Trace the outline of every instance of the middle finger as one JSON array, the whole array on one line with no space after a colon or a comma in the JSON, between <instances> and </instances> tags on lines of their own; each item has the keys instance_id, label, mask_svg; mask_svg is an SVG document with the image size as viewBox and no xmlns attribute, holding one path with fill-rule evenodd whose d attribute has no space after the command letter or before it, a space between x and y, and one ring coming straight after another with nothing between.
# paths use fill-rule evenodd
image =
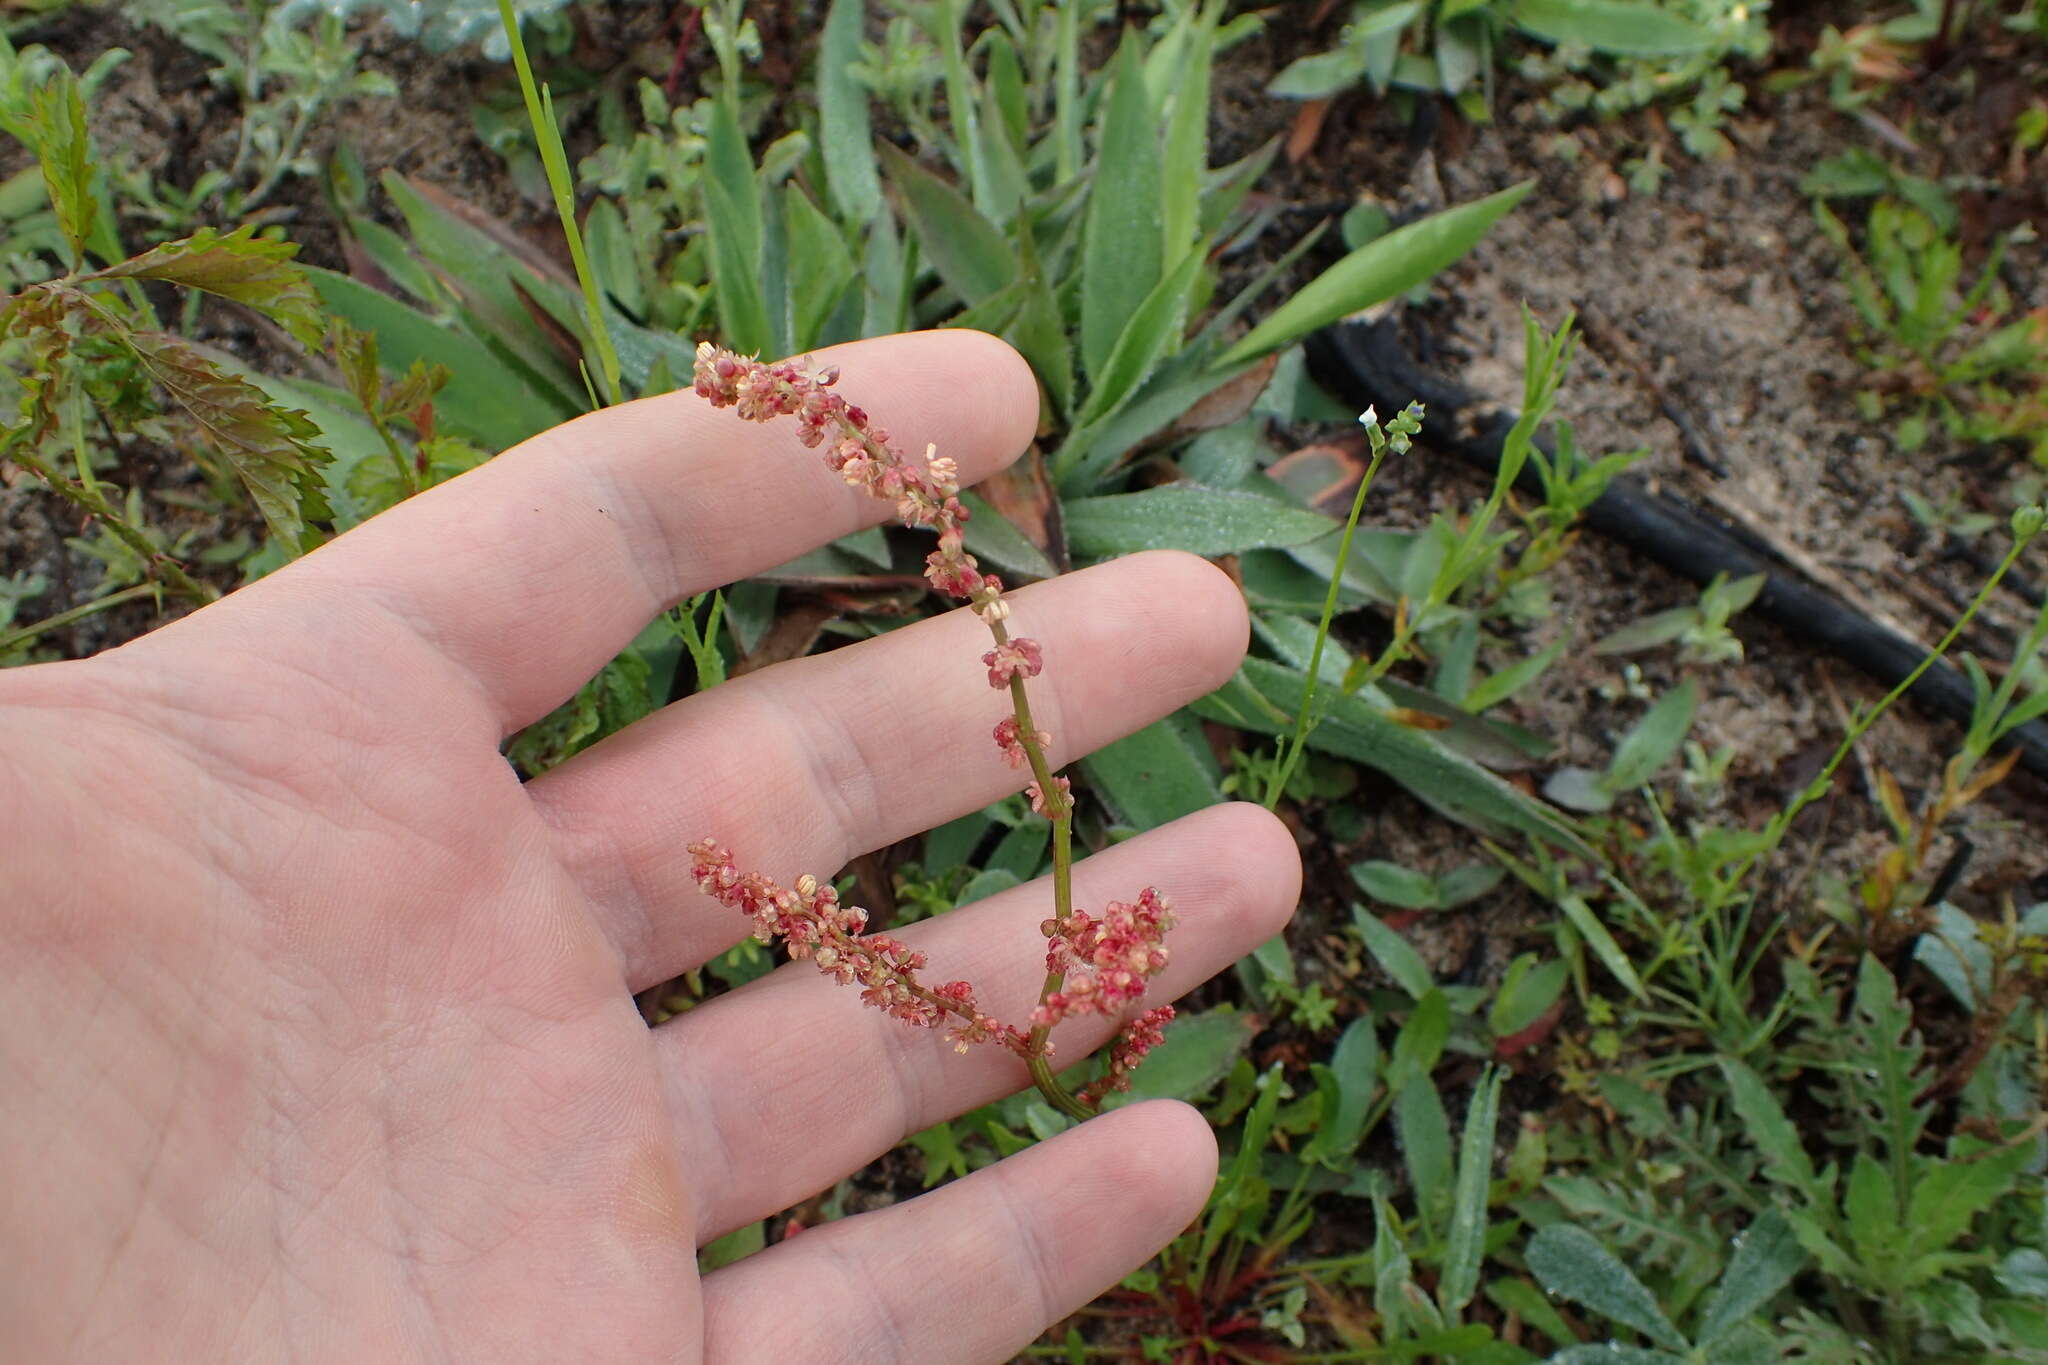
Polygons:
<instances>
[{"instance_id":1,"label":"middle finger","mask_svg":"<svg viewBox=\"0 0 2048 1365\"><path fill-rule=\"evenodd\" d=\"M696 891L686 845L707 837L744 851L747 867L791 883L801 871L827 877L853 856L915 834L1021 789L1028 777L1003 762L990 732L1009 711L1008 693L991 690L979 655L990 646L986 627L963 609L857 645L776 666L686 699L630 727L529 784L529 792L623 960L629 985L637 991L704 962L745 935L748 923ZM1043 645L1046 670L1032 686L1034 719L1055 736L1048 755L1056 765L1130 733L1225 682L1242 656L1248 627L1243 599L1226 576L1194 556L1165 552L1136 555L1014 593L1012 630Z\"/></svg>"}]
</instances>

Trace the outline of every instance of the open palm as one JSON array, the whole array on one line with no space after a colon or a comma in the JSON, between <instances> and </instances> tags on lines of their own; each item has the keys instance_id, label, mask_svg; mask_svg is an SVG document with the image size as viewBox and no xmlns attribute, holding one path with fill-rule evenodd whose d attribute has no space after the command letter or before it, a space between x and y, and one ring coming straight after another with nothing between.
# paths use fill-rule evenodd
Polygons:
<instances>
[{"instance_id":1,"label":"open palm","mask_svg":"<svg viewBox=\"0 0 2048 1365\"><path fill-rule=\"evenodd\" d=\"M819 1191L915 1131L1025 1084L1016 1058L903 1028L801 965L648 1030L629 995L720 953L748 927L693 889L685 843L712 835L784 882L987 804L1016 783L988 740L1004 700L985 686L982 627L964 611L759 673L676 704L524 786L499 754L504 737L557 705L669 603L773 565L885 514L828 474L785 427L744 426L682 394L632 403L553 430L176 625L97 659L0 674L0 1166L0 1337L20 1359L999 1361L1149 1255L1200 1210L1215 1154L1200 1117L1177 1104L1132 1105L916 1201L810 1230L698 1282L696 1246ZM1244 647L1244 607L1227 579L1192 557L1150 554L1032 587L1012 600L1048 660L1037 703L1064 760L1127 733L1223 681ZM1183 921L1160 995L1181 992L1273 933L1295 904L1299 866L1285 830L1256 808L1220 807L1110 849L1076 868L1077 903L1090 906L1158 883ZM841 347L842 386L916 451L935 441L972 481L1016 455L1031 434L1036 398L1022 363L991 338L953 331ZM1042 974L1043 888L1029 885L912 930L939 975L972 979L999 1016L1026 1015ZM1064 1060L1102 1040L1078 1023L1059 1037Z\"/></svg>"}]
</instances>

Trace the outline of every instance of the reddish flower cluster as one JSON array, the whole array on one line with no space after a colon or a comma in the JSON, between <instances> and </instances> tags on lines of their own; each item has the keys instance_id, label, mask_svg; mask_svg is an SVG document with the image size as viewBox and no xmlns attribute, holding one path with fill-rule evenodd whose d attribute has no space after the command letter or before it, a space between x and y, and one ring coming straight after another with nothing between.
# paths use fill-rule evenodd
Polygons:
<instances>
[{"instance_id":1,"label":"reddish flower cluster","mask_svg":"<svg viewBox=\"0 0 2048 1365\"><path fill-rule=\"evenodd\" d=\"M812 448L830 442L825 461L849 484L894 505L903 523L937 530L939 548L927 557L926 575L936 589L953 597L974 599L977 612L992 624L1006 616L1000 579L982 573L975 558L964 549L964 527L971 515L959 499L957 464L929 447L923 469L913 466L891 445L889 432L871 422L866 413L829 390L838 377L835 369L812 374L798 361L767 362L741 357L707 343L698 345L694 370L694 391L717 407L732 407L743 420L764 421L787 415L797 418L800 441Z\"/></svg>"},{"instance_id":2,"label":"reddish flower cluster","mask_svg":"<svg viewBox=\"0 0 2048 1365\"><path fill-rule=\"evenodd\" d=\"M1148 886L1135 903L1109 902L1099 920L1077 909L1064 919L1047 920L1041 927L1048 940L1046 962L1048 974L1064 976L1059 989L1045 995L1032 1017L1033 1027L1051 1027L1066 1018L1094 1013L1112 1017L1142 997L1147 979L1163 969L1169 958L1162 939L1176 922L1166 898Z\"/></svg>"},{"instance_id":3,"label":"reddish flower cluster","mask_svg":"<svg viewBox=\"0 0 2048 1365\"><path fill-rule=\"evenodd\" d=\"M1040 649L1036 642L1027 638L1019 637L998 643L997 647L982 656L982 661L987 667L991 687L1000 689L1007 686L1013 677L1035 677L1042 671L1042 658Z\"/></svg>"},{"instance_id":4,"label":"reddish flower cluster","mask_svg":"<svg viewBox=\"0 0 2048 1365\"><path fill-rule=\"evenodd\" d=\"M1047 815L1044 793L1037 781L1033 781L1027 784L1025 791L1032 812L1042 815ZM1054 777L1054 784L1065 809L1071 809L1073 803L1070 780L1063 776Z\"/></svg>"},{"instance_id":5,"label":"reddish flower cluster","mask_svg":"<svg viewBox=\"0 0 2048 1365\"><path fill-rule=\"evenodd\" d=\"M933 1027L949 1017L956 1049L991 1041L1030 1061L1049 1097L1072 1114L1076 1103L1049 1077L1050 1029L1064 1018L1092 1014L1114 1017L1142 997L1146 982L1168 962L1162 939L1175 921L1163 897L1148 887L1135 904L1110 903L1099 920L1079 910L1046 922L1048 976L1028 1034L983 1014L964 980L929 988L917 981L925 956L886 934L864 934L865 911L840 905L835 891L807 874L789 890L758 874L741 874L727 849L708 840L690 845L694 876L704 892L752 917L758 939L784 939L793 959L809 958L841 984L860 984L863 1001L915 1026ZM891 503L904 524L934 530L938 546L926 559L925 577L942 593L965 600L990 630L996 646L982 657L991 687L1000 690L1042 672L1042 650L1034 640L1007 634L1008 607L1000 578L983 572L964 544L969 511L960 500L957 465L928 446L922 467L909 463L868 415L831 391L837 371L812 372L803 362L750 360L705 342L696 349L694 392L752 422L793 416L805 447L825 446L825 461L848 485ZM1061 823L1072 807L1069 781L1053 776L1055 804L1050 810L1039 779L1051 735L1031 725L1029 709L1020 693L1014 714L995 725L994 740L1012 768L1035 771L1026 789L1033 810ZM1085 1106L1128 1086L1129 1072L1159 1040L1173 1009L1159 1006L1128 1022L1111 1050L1107 1073L1080 1095ZM1056 904L1068 904L1065 854L1056 859Z\"/></svg>"},{"instance_id":6,"label":"reddish flower cluster","mask_svg":"<svg viewBox=\"0 0 2048 1365\"><path fill-rule=\"evenodd\" d=\"M1029 754L1022 741L1021 727L1013 715L999 721L994 728L994 740L1011 768L1021 769L1029 765ZM1051 735L1044 731L1037 731L1035 737L1041 749L1051 743Z\"/></svg>"},{"instance_id":7,"label":"reddish flower cluster","mask_svg":"<svg viewBox=\"0 0 2048 1365\"><path fill-rule=\"evenodd\" d=\"M840 906L835 888L806 873L790 890L757 873L739 873L730 850L709 839L689 845L693 876L703 892L753 918L755 937L764 944L781 937L793 959L811 958L822 972L843 984L861 984L863 1002L916 1027L934 1027L950 1014L956 1021L950 1035L958 1051L966 1052L971 1044L994 1041L1023 1057L1028 1037L981 1012L969 982L955 981L930 989L918 982L915 975L928 965L925 955L885 933L860 934L867 917L863 908Z\"/></svg>"},{"instance_id":8,"label":"reddish flower cluster","mask_svg":"<svg viewBox=\"0 0 2048 1365\"><path fill-rule=\"evenodd\" d=\"M1110 1051L1105 1074L1078 1092L1076 1097L1084 1104L1096 1105L1109 1093L1127 1091L1130 1085L1130 1074L1150 1051L1164 1040L1163 1026L1174 1018L1176 1012L1172 1006L1159 1006L1147 1011L1128 1022L1120 1032Z\"/></svg>"}]
</instances>

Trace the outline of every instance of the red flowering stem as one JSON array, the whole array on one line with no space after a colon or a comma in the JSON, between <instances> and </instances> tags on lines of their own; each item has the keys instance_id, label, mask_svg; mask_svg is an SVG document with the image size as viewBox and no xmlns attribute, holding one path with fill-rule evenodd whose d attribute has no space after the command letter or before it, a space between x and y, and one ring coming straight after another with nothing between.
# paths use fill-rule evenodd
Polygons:
<instances>
[{"instance_id":1,"label":"red flowering stem","mask_svg":"<svg viewBox=\"0 0 2048 1365\"><path fill-rule=\"evenodd\" d=\"M1036 728L1024 682L1044 667L1039 643L1007 632L1008 605L1000 578L984 573L963 542L970 511L960 502L957 464L928 447L921 465L907 460L866 413L831 391L837 371L812 372L800 361L761 362L703 343L698 347L692 385L700 396L750 422L793 417L805 447L827 446L825 461L849 485L894 505L904 525L934 530L938 548L926 557L926 577L937 592L966 601L992 634L995 647L982 656L991 688L1010 692L1012 714L995 726L993 740L1013 769L1030 768L1027 797L1052 826L1054 915L1044 922L1047 973L1027 1034L983 1014L965 980L930 989L915 981L925 957L885 934L863 934L865 911L839 905L831 888L806 875L790 891L734 866L730 852L708 839L691 846L699 885L706 893L753 916L761 942L783 940L793 958L814 957L819 968L844 984L863 984L863 1000L914 1026L932 1027L948 1016L961 1021L951 1032L957 1048L993 1041L1020 1055L1047 1101L1076 1120L1091 1117L1105 1093L1127 1088L1129 1072L1160 1042L1173 1009L1165 1005L1124 1020L1103 1076L1075 1096L1052 1072L1050 1031L1063 1020L1093 1013L1115 1019L1142 997L1146 982L1168 964L1162 940L1175 921L1166 899L1148 886L1135 903L1109 902L1100 917L1074 909L1072 887L1072 797L1046 756L1052 736Z\"/></svg>"},{"instance_id":2,"label":"red flowering stem","mask_svg":"<svg viewBox=\"0 0 2048 1365\"><path fill-rule=\"evenodd\" d=\"M1019 673L1010 676L1009 687L1018 736L1041 795L1041 806L1051 825L1053 857L1053 891L1055 919L1065 920L1072 911L1072 801L1053 772L1034 721L1023 676ZM1031 1030L1025 1056L1034 1084L1054 1107L1079 1121L1096 1114L1097 1107L1081 1103L1062 1083L1052 1069L1048 1053L1050 1025L1038 1025ZM837 412L833 418L844 436L859 440L871 459L887 465L900 457L875 440L864 425L857 425ZM1040 1004L1055 995L1064 985L1064 972L1050 971L1041 986ZM1010 644L1010 636L1001 619L985 621L998 648Z\"/></svg>"},{"instance_id":3,"label":"red flowering stem","mask_svg":"<svg viewBox=\"0 0 2048 1365\"><path fill-rule=\"evenodd\" d=\"M1023 677L1012 676L1009 687L1020 740L1037 783L1052 832L1054 918L1065 921L1072 912L1072 801L1054 776L1034 722ZM1048 1057L1049 1025L1037 1025L1029 1033L1025 1057L1035 1085L1050 1103L1076 1120L1085 1120L1097 1112L1095 1106L1083 1104L1068 1091L1053 1071ZM1041 988L1041 1005L1059 991L1064 983L1064 971L1049 971ZM1000 620L988 624L999 647L1009 640Z\"/></svg>"}]
</instances>

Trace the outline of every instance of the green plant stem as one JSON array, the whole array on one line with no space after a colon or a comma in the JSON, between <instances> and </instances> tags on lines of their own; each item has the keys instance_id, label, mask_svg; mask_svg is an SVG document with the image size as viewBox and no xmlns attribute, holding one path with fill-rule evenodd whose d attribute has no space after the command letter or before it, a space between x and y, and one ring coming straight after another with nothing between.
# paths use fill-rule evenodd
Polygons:
<instances>
[{"instance_id":1,"label":"green plant stem","mask_svg":"<svg viewBox=\"0 0 2048 1365\"><path fill-rule=\"evenodd\" d=\"M623 402L620 362L602 312L597 284L585 250L576 215L575 187L547 89L536 84L511 0L498 0L500 15L509 43L529 118L584 300L592 346L597 350L607 404Z\"/></svg>"},{"instance_id":2,"label":"green plant stem","mask_svg":"<svg viewBox=\"0 0 2048 1365\"><path fill-rule=\"evenodd\" d=\"M1054 86L1054 128L1055 184L1065 186L1079 171L1082 148L1079 124L1079 75L1080 63L1078 35L1080 0L1059 0L1057 8L1057 29Z\"/></svg>"},{"instance_id":3,"label":"green plant stem","mask_svg":"<svg viewBox=\"0 0 2048 1365\"><path fill-rule=\"evenodd\" d=\"M107 500L96 485L85 485L61 476L36 454L17 448L6 456L39 477L50 488L103 524L175 592L200 606L213 601L220 595L215 589L193 578L175 558L158 550L139 529L129 524Z\"/></svg>"},{"instance_id":4,"label":"green plant stem","mask_svg":"<svg viewBox=\"0 0 2048 1365\"><path fill-rule=\"evenodd\" d=\"M310 129L317 110L315 106L304 106L299 109L270 166L237 208L239 214L245 217L261 206L275 190L288 171Z\"/></svg>"},{"instance_id":5,"label":"green plant stem","mask_svg":"<svg viewBox=\"0 0 2048 1365\"><path fill-rule=\"evenodd\" d=\"M1917 683L1930 667L1943 658L2014 565L2030 539L2018 537L1957 620L1918 665L1875 705L1854 718L1832 755L1814 780L1785 806L1766 827L1760 846L1721 881L1723 899L1742 885L1756 865L1775 852L1799 813L1826 793L1837 769L1872 725Z\"/></svg>"},{"instance_id":6,"label":"green plant stem","mask_svg":"<svg viewBox=\"0 0 2048 1365\"><path fill-rule=\"evenodd\" d=\"M1041 802L1052 828L1054 920L1064 921L1072 912L1072 803L1059 789L1051 766L1039 741L1023 679L1013 675L1009 685L1019 736L1041 795ZM1027 1064L1035 1085L1052 1105L1076 1120L1086 1120L1096 1112L1069 1092L1054 1073L1045 1050L1051 1027L1037 1024L1028 1035ZM1041 1005L1064 986L1064 973L1049 970L1038 997ZM1000 621L988 623L998 647L1008 643L1008 632Z\"/></svg>"},{"instance_id":7,"label":"green plant stem","mask_svg":"<svg viewBox=\"0 0 2048 1365\"><path fill-rule=\"evenodd\" d=\"M1322 654L1329 635L1351 551L1354 535L1373 481L1389 447L1383 440L1376 445L1372 458L1357 490L1343 530L1333 571L1312 649L1292 736L1283 752L1279 768L1270 780L1263 804L1269 810L1275 809L1299 760L1311 728L1310 711L1318 681Z\"/></svg>"},{"instance_id":8,"label":"green plant stem","mask_svg":"<svg viewBox=\"0 0 2048 1365\"><path fill-rule=\"evenodd\" d=\"M137 598L154 594L159 589L155 583L142 583L92 600L51 616L0 634L0 657L45 633L64 627Z\"/></svg>"}]
</instances>

